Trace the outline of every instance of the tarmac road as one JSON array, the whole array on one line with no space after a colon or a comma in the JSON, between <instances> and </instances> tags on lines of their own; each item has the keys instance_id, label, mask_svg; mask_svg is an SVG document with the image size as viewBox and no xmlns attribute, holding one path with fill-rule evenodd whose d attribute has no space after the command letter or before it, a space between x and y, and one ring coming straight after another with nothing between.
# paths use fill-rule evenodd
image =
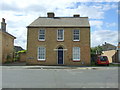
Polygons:
<instances>
[{"instance_id":1,"label":"tarmac road","mask_svg":"<svg viewBox=\"0 0 120 90\"><path fill-rule=\"evenodd\" d=\"M25 67L21 67L23 68L16 66L13 67L9 66L5 66L1 69L2 71L2 88L118 88L118 67L111 67L89 68L85 68L85 66L83 70L83 68L65 69L50 69L46 68L44 69Z\"/></svg>"}]
</instances>

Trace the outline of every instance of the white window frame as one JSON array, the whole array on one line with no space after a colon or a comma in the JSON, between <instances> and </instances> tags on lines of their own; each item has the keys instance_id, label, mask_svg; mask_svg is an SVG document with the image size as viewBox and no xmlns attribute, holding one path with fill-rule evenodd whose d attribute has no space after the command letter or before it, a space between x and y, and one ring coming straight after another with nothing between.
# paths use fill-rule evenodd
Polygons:
<instances>
[{"instance_id":1,"label":"white window frame","mask_svg":"<svg viewBox=\"0 0 120 90\"><path fill-rule=\"evenodd\" d=\"M41 41L45 41L45 33L46 35L45 29L40 29L38 32L38 40ZM44 30L44 34L40 34L40 30ZM44 35L44 39L40 39L40 35Z\"/></svg>"},{"instance_id":2,"label":"white window frame","mask_svg":"<svg viewBox=\"0 0 120 90\"><path fill-rule=\"evenodd\" d=\"M73 32L73 41L80 41L80 30L78 29L74 29ZM74 34L74 31L77 30L79 31L79 34ZM74 39L75 35L78 35L79 37L79 39Z\"/></svg>"},{"instance_id":3,"label":"white window frame","mask_svg":"<svg viewBox=\"0 0 120 90\"><path fill-rule=\"evenodd\" d=\"M46 48L44 47L38 47L38 52L36 53L38 53L37 57L39 61L45 61L46 59ZM42 58L38 58L41 56L39 56L41 52L42 52L43 58L42 56ZM42 51L41 50L40 52L40 48L44 50Z\"/></svg>"},{"instance_id":4,"label":"white window frame","mask_svg":"<svg viewBox=\"0 0 120 90\"><path fill-rule=\"evenodd\" d=\"M73 47L73 52L72 50L73 56L73 61L80 61L80 47Z\"/></svg>"},{"instance_id":5,"label":"white window frame","mask_svg":"<svg viewBox=\"0 0 120 90\"><path fill-rule=\"evenodd\" d=\"M58 29L57 32L57 41L64 41L64 33L64 29ZM59 30L62 30L63 31L62 34L63 34L62 37L63 35L62 39L59 39L58 34Z\"/></svg>"}]
</instances>

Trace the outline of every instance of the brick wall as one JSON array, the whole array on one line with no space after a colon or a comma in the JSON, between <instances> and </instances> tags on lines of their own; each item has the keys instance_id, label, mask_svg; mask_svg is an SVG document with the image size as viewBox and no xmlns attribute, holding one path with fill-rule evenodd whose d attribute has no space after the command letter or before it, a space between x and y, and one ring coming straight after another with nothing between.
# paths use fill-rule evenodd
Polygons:
<instances>
[{"instance_id":1,"label":"brick wall","mask_svg":"<svg viewBox=\"0 0 120 90\"><path fill-rule=\"evenodd\" d=\"M64 49L68 49L65 51L64 52L64 65L83 65L80 63L84 62L84 65L89 65L90 63L90 28L63 28L64 30L64 41L57 41L57 30L61 28L44 28L46 31L46 40L44 41L39 41L38 38L38 30L39 32L40 28L28 28L28 35L27 40L28 38L27 45L27 64L33 64L50 65L57 65L57 51L54 50L55 48L56 50L59 45L63 46ZM37 58L37 49L39 46L43 46L46 47L46 61L38 61ZM80 62L73 62L72 59L72 48L74 47L80 47L81 53L81 58ZM74 42L72 41L73 37L72 29L73 30L75 29L79 29L80 31L80 41L76 42Z\"/></svg>"},{"instance_id":2,"label":"brick wall","mask_svg":"<svg viewBox=\"0 0 120 90\"><path fill-rule=\"evenodd\" d=\"M26 53L21 53L19 54L20 60L20 62L26 62Z\"/></svg>"},{"instance_id":3,"label":"brick wall","mask_svg":"<svg viewBox=\"0 0 120 90\"><path fill-rule=\"evenodd\" d=\"M3 63L7 61L7 60L11 62L13 59L14 43L14 38L6 33L4 32L2 32L2 59Z\"/></svg>"}]
</instances>

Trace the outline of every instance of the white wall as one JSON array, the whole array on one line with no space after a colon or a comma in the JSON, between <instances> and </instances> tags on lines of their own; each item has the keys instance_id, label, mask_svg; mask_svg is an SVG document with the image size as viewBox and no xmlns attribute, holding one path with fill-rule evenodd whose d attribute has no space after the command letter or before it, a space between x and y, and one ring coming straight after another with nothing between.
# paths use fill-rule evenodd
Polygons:
<instances>
[{"instance_id":1,"label":"white wall","mask_svg":"<svg viewBox=\"0 0 120 90\"><path fill-rule=\"evenodd\" d=\"M0 66L2 62L2 32L0 30Z\"/></svg>"},{"instance_id":2,"label":"white wall","mask_svg":"<svg viewBox=\"0 0 120 90\"><path fill-rule=\"evenodd\" d=\"M120 63L120 49L118 52L118 60Z\"/></svg>"}]
</instances>

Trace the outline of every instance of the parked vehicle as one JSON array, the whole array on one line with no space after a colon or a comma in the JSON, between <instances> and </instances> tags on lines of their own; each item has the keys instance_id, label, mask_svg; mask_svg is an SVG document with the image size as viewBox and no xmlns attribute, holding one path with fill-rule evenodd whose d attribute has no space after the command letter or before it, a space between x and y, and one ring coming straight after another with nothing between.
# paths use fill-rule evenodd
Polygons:
<instances>
[{"instance_id":1,"label":"parked vehicle","mask_svg":"<svg viewBox=\"0 0 120 90\"><path fill-rule=\"evenodd\" d=\"M109 61L107 57L108 56L98 56L96 60L95 59L95 64L98 65L105 65L109 66Z\"/></svg>"}]
</instances>

